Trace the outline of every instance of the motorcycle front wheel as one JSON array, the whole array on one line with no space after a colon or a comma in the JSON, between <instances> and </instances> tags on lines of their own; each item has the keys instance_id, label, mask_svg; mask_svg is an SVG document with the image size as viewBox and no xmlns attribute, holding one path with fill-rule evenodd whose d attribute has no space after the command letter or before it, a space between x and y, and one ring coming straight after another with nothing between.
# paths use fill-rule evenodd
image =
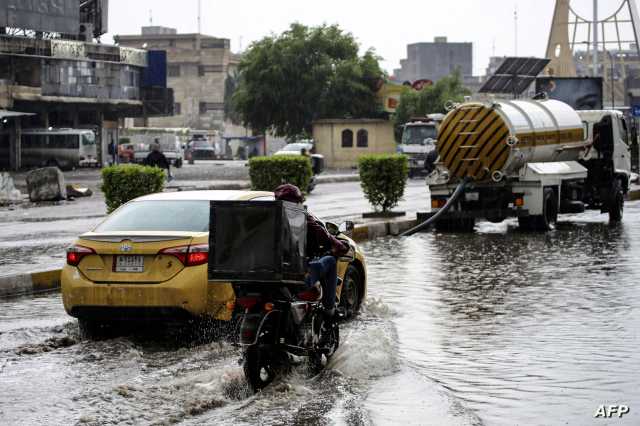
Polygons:
<instances>
[{"instance_id":1,"label":"motorcycle front wheel","mask_svg":"<svg viewBox=\"0 0 640 426\"><path fill-rule=\"evenodd\" d=\"M254 392L260 391L273 382L278 375L279 369L275 357L264 347L260 345L253 345L248 347L245 351L243 366L244 373L247 380Z\"/></svg>"}]
</instances>

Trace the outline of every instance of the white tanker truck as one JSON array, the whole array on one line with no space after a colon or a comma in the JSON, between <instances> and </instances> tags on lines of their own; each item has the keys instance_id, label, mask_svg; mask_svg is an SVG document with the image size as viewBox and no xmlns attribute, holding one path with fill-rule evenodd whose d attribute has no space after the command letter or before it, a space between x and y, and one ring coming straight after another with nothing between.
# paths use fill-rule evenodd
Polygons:
<instances>
[{"instance_id":1,"label":"white tanker truck","mask_svg":"<svg viewBox=\"0 0 640 426\"><path fill-rule=\"evenodd\" d=\"M548 230L554 227L559 213L579 213L588 208L608 212L610 222L621 221L624 198L629 186L630 168L629 133L623 115L614 110L577 111L557 100L530 100L498 101L466 102L457 105L447 114L439 128L437 140L438 159L435 170L426 178L431 194L432 220L438 230L472 231L476 219L484 218L492 222L499 222L509 217L517 217L520 228L528 230Z\"/></svg>"}]
</instances>

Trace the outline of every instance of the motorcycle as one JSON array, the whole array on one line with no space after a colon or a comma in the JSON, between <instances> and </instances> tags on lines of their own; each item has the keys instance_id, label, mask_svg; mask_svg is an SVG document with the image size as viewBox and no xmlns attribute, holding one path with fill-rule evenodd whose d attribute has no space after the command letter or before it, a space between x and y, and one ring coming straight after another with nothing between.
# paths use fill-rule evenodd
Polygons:
<instances>
[{"instance_id":1,"label":"motorcycle","mask_svg":"<svg viewBox=\"0 0 640 426\"><path fill-rule=\"evenodd\" d=\"M245 377L254 391L261 390L290 369L294 356L305 357L312 373L319 372L328 362L339 347L339 328L336 318L328 316L322 302L322 290L315 288L298 292L290 286L284 285L269 286L252 284L239 284L233 287L236 292L236 304L245 310L240 325L239 342L244 348L242 362ZM347 257L353 261L353 247ZM334 317L340 317L341 313L336 313Z\"/></svg>"}]
</instances>

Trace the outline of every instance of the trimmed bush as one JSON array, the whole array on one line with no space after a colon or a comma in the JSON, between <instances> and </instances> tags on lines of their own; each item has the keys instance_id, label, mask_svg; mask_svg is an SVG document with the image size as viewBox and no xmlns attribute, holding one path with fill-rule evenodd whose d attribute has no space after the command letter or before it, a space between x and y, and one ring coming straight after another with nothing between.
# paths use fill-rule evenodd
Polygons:
<instances>
[{"instance_id":1,"label":"trimmed bush","mask_svg":"<svg viewBox=\"0 0 640 426\"><path fill-rule=\"evenodd\" d=\"M408 161L406 156L397 154L379 154L375 155L364 155L359 158L358 164L361 186L366 197L373 206L376 211L383 210L381 211L386 212L395 207L403 196L408 174Z\"/></svg>"},{"instance_id":2,"label":"trimmed bush","mask_svg":"<svg viewBox=\"0 0 640 426\"><path fill-rule=\"evenodd\" d=\"M104 193L107 207L107 213L110 213L121 205L137 197L153 193L162 192L165 180L165 175L163 170L159 168L132 164L110 166L102 169L102 184L101 189Z\"/></svg>"},{"instance_id":3,"label":"trimmed bush","mask_svg":"<svg viewBox=\"0 0 640 426\"><path fill-rule=\"evenodd\" d=\"M299 155L277 155L268 157L252 157L249 162L251 185L253 190L272 191L280 185L286 183L295 185L301 189L301 191L306 192L312 176L312 169L310 159L307 157Z\"/></svg>"}]
</instances>

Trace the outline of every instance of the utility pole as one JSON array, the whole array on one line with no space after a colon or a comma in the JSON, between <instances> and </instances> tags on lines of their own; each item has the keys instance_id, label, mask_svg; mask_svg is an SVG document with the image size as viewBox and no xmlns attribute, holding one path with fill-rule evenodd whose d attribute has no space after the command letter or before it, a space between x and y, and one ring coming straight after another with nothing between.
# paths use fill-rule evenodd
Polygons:
<instances>
[{"instance_id":1,"label":"utility pole","mask_svg":"<svg viewBox=\"0 0 640 426\"><path fill-rule=\"evenodd\" d=\"M518 56L518 20L517 9L517 5L514 5L514 56Z\"/></svg>"},{"instance_id":2,"label":"utility pole","mask_svg":"<svg viewBox=\"0 0 640 426\"><path fill-rule=\"evenodd\" d=\"M593 68L593 72L592 76L597 78L598 74L598 0L593 0L593 49L592 54Z\"/></svg>"},{"instance_id":3,"label":"utility pole","mask_svg":"<svg viewBox=\"0 0 640 426\"><path fill-rule=\"evenodd\" d=\"M201 0L198 0L198 5L197 3L198 9L197 14L198 12L197 21L198 34L201 34Z\"/></svg>"}]
</instances>

